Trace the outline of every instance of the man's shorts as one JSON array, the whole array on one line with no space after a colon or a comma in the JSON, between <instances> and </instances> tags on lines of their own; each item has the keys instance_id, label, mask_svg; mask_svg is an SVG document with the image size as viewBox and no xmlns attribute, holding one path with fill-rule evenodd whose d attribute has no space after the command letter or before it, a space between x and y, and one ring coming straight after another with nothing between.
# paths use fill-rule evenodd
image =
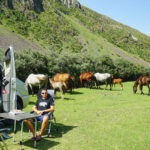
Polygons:
<instances>
[{"instance_id":1,"label":"man's shorts","mask_svg":"<svg viewBox=\"0 0 150 150\"><path fill-rule=\"evenodd\" d=\"M37 121L41 121L42 123L44 116L48 116L49 120L51 117L52 112L47 112L49 113L45 113L42 115L37 117Z\"/></svg>"}]
</instances>

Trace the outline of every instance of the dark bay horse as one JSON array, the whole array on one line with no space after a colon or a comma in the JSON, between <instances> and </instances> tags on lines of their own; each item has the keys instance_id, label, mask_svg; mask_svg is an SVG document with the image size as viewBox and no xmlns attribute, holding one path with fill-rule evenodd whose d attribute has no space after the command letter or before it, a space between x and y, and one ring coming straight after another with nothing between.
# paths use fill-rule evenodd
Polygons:
<instances>
[{"instance_id":1,"label":"dark bay horse","mask_svg":"<svg viewBox=\"0 0 150 150\"><path fill-rule=\"evenodd\" d=\"M85 83L87 83L90 88L92 87L93 81L95 81L96 80L92 73L93 72L83 72L85 73L81 73L79 79L80 77L80 85L78 86L82 87L84 82ZM85 84L84 84L84 85L85 85Z\"/></svg>"},{"instance_id":2,"label":"dark bay horse","mask_svg":"<svg viewBox=\"0 0 150 150\"><path fill-rule=\"evenodd\" d=\"M142 94L144 94L142 90L143 90L143 86L147 86L149 91L148 90L148 95L150 95L150 84L149 86L150 82L150 76L140 76L135 82L135 83L133 87L133 92L136 93L137 91L137 89L138 85L139 85L141 93Z\"/></svg>"}]
</instances>

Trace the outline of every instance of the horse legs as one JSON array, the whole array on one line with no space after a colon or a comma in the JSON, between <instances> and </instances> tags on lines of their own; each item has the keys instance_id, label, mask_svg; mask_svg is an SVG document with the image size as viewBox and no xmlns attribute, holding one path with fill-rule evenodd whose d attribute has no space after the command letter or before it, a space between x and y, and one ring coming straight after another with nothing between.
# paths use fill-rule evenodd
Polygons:
<instances>
[{"instance_id":1,"label":"horse legs","mask_svg":"<svg viewBox=\"0 0 150 150\"><path fill-rule=\"evenodd\" d=\"M80 87L82 87L82 79L80 79Z\"/></svg>"},{"instance_id":2,"label":"horse legs","mask_svg":"<svg viewBox=\"0 0 150 150\"><path fill-rule=\"evenodd\" d=\"M113 83L112 86L112 87L116 87L115 86L116 83Z\"/></svg>"},{"instance_id":3,"label":"horse legs","mask_svg":"<svg viewBox=\"0 0 150 150\"><path fill-rule=\"evenodd\" d=\"M110 77L109 80L110 90L112 90L112 79Z\"/></svg>"},{"instance_id":4,"label":"horse legs","mask_svg":"<svg viewBox=\"0 0 150 150\"><path fill-rule=\"evenodd\" d=\"M123 84L120 82L121 89L123 90Z\"/></svg>"},{"instance_id":5,"label":"horse legs","mask_svg":"<svg viewBox=\"0 0 150 150\"><path fill-rule=\"evenodd\" d=\"M32 96L34 95L34 90L32 85L30 83L29 86L31 90Z\"/></svg>"},{"instance_id":6,"label":"horse legs","mask_svg":"<svg viewBox=\"0 0 150 150\"><path fill-rule=\"evenodd\" d=\"M144 94L142 90L143 89L143 85L140 84L140 88L141 94Z\"/></svg>"},{"instance_id":7,"label":"horse legs","mask_svg":"<svg viewBox=\"0 0 150 150\"><path fill-rule=\"evenodd\" d=\"M149 83L147 86L149 90L148 93L149 96L150 94L150 88Z\"/></svg>"},{"instance_id":8,"label":"horse legs","mask_svg":"<svg viewBox=\"0 0 150 150\"><path fill-rule=\"evenodd\" d=\"M56 89L54 89L54 98L56 98Z\"/></svg>"},{"instance_id":9,"label":"horse legs","mask_svg":"<svg viewBox=\"0 0 150 150\"><path fill-rule=\"evenodd\" d=\"M59 89L61 94L61 99L64 99L64 93L62 88L64 87L60 87Z\"/></svg>"},{"instance_id":10,"label":"horse legs","mask_svg":"<svg viewBox=\"0 0 150 150\"><path fill-rule=\"evenodd\" d=\"M97 88L97 84L95 80L94 82L95 88Z\"/></svg>"},{"instance_id":11,"label":"horse legs","mask_svg":"<svg viewBox=\"0 0 150 150\"><path fill-rule=\"evenodd\" d=\"M109 86L110 84L110 90L112 90L112 85L110 81Z\"/></svg>"},{"instance_id":12,"label":"horse legs","mask_svg":"<svg viewBox=\"0 0 150 150\"><path fill-rule=\"evenodd\" d=\"M106 86L105 89L106 91L108 84L108 83L109 82L105 81Z\"/></svg>"}]
</instances>

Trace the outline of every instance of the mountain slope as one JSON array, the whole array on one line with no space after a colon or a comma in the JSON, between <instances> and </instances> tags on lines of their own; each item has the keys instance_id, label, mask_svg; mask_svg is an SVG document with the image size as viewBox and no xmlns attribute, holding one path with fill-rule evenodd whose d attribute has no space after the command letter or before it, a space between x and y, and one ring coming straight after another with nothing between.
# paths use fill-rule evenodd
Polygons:
<instances>
[{"instance_id":1,"label":"mountain slope","mask_svg":"<svg viewBox=\"0 0 150 150\"><path fill-rule=\"evenodd\" d=\"M8 48L8 46L13 45L14 49L16 50L27 49L29 48L35 50L39 50L39 51L43 49L38 45L34 43L33 42L23 38L23 37L17 35L13 32L10 31L6 28L1 25L0 26L0 49L4 49L4 50Z\"/></svg>"},{"instance_id":2,"label":"mountain slope","mask_svg":"<svg viewBox=\"0 0 150 150\"><path fill-rule=\"evenodd\" d=\"M80 10L75 9L70 12L68 12L68 15L76 17L77 19L93 33L103 37L109 42L119 47L123 50L136 56L140 57L145 60L150 62L150 58L149 60L150 54L150 37L144 34L143 34L136 30L127 26L117 22L103 15L97 13L85 7L81 7L84 9Z\"/></svg>"},{"instance_id":3,"label":"mountain slope","mask_svg":"<svg viewBox=\"0 0 150 150\"><path fill-rule=\"evenodd\" d=\"M140 64L147 67L150 67L149 59L150 55L150 37L143 34L134 29L130 28L111 19L105 16L99 14L81 5L76 1L71 0L67 1L59 0L54 1L50 0L41 0L37 1L35 0L23 1L11 0L9 4L2 0L0 2L0 39L1 50L9 43L14 45L16 49L20 49L29 48L38 50L55 51L60 53L64 51L70 53L82 53L80 54L88 53L92 55L108 55L115 60L120 57L132 62ZM10 29L10 32L6 31Z\"/></svg>"},{"instance_id":4,"label":"mountain slope","mask_svg":"<svg viewBox=\"0 0 150 150\"><path fill-rule=\"evenodd\" d=\"M144 66L149 67L150 67L150 63L147 62L139 58L134 57L130 54L127 53L120 48L116 46L115 46L101 37L99 37L91 32L88 31L88 29L79 23L75 21L76 20L70 18L70 20L76 29L77 27L78 29L79 30L81 39L79 40L82 40L80 41L86 40L88 42L85 44L85 41L84 42L83 44L87 46L86 47L86 48L88 47L92 49L91 52L91 56L94 51L95 56L98 53L103 53L101 54L107 55L114 59L118 59L116 58L121 57L131 62L136 64L137 63Z\"/></svg>"}]
</instances>

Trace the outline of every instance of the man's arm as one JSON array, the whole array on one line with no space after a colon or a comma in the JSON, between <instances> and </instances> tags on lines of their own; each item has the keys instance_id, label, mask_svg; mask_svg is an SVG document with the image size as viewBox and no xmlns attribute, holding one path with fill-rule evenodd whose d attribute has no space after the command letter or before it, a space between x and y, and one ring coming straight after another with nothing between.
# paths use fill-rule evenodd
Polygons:
<instances>
[{"instance_id":1,"label":"man's arm","mask_svg":"<svg viewBox=\"0 0 150 150\"><path fill-rule=\"evenodd\" d=\"M45 111L45 113L49 112L53 112L54 110L54 106L52 105L51 104L50 108L42 111L37 110L37 107L35 106L32 107L32 110L39 115L42 115Z\"/></svg>"},{"instance_id":2,"label":"man's arm","mask_svg":"<svg viewBox=\"0 0 150 150\"><path fill-rule=\"evenodd\" d=\"M44 110L43 112L47 113L48 112L52 112L56 109L54 109L54 105L51 105L49 109Z\"/></svg>"},{"instance_id":3,"label":"man's arm","mask_svg":"<svg viewBox=\"0 0 150 150\"><path fill-rule=\"evenodd\" d=\"M37 107L34 105L32 108L32 109L36 114L38 112Z\"/></svg>"}]
</instances>

